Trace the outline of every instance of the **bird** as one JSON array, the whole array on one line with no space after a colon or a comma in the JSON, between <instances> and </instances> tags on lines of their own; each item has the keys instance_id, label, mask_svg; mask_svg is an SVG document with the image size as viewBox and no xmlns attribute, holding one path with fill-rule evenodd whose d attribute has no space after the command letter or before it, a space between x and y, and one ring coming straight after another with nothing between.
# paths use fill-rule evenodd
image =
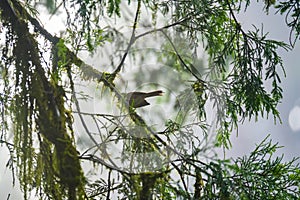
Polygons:
<instances>
[{"instance_id":1,"label":"bird","mask_svg":"<svg viewBox=\"0 0 300 200\"><path fill-rule=\"evenodd\" d=\"M144 107L145 106L150 105L150 103L145 100L146 98L151 97L157 96L161 96L163 95L163 91L161 90L155 90L157 91L147 92L131 92L126 94L126 100L129 105L130 106L134 108Z\"/></svg>"}]
</instances>

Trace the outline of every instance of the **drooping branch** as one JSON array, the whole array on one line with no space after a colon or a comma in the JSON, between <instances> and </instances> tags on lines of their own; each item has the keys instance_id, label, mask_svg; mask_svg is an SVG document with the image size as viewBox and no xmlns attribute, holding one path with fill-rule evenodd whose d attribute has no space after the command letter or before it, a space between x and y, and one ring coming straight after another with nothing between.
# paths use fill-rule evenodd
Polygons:
<instances>
[{"instance_id":1,"label":"drooping branch","mask_svg":"<svg viewBox=\"0 0 300 200\"><path fill-rule=\"evenodd\" d=\"M36 40L29 30L27 22L23 18L23 9L17 1L12 1L12 6L5 0L0 2L1 18L9 24L13 32L12 33L16 35L15 44L13 51L14 55L16 72L16 83L15 90L17 103L19 103L20 108L13 110L16 117L15 124L16 128L15 139L17 143L16 148L21 150L20 155L22 158L19 163L20 169L22 175L21 184L25 192L25 200L29 187L35 182L41 183L41 180L33 180L35 177L33 169L39 167L34 167L34 161L35 155L33 145L34 133L38 132L42 136L39 141L46 140L52 143L56 155L53 162L50 166L44 165L41 178L46 176L53 183L62 185L59 190L63 196L65 192L64 188L66 187L68 192L68 199L83 199L84 195L83 186L84 180L76 149L73 144L73 140L69 135L67 129L67 122L69 117L66 113L64 97L65 97L64 90L58 83L48 78L40 60L40 54L38 44ZM55 189L47 194L53 197L57 195L53 193ZM42 152L42 157L51 153L49 152ZM49 183L50 187L57 188L56 186ZM57 174L53 174L53 170L57 172ZM34 187L41 187L41 185L37 185Z\"/></svg>"}]
</instances>

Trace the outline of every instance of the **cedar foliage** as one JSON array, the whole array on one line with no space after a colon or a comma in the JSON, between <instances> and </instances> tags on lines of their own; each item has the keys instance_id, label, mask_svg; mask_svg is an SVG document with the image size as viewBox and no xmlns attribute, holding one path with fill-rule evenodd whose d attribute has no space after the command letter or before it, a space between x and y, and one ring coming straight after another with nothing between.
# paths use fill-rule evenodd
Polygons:
<instances>
[{"instance_id":1,"label":"cedar foliage","mask_svg":"<svg viewBox=\"0 0 300 200\"><path fill-rule=\"evenodd\" d=\"M251 154L232 161L218 158L213 152L216 147L230 148L230 135L244 120L272 115L275 121L281 121L277 106L283 96L280 85L284 67L278 49L291 50L299 37L299 1L264 1L264 10L267 14L271 8L286 16L286 25L291 28L290 44L269 39L267 34L257 27L253 30L245 31L235 15L246 10L251 0L225 0L177 1L139 0L135 2L115 0L100 1L92 0L74 0L70 1L48 0L40 1L0 0L1 37L1 86L0 106L1 114L1 142L10 150L11 158L7 165L18 178L25 199L30 199L30 194L35 191L41 199L97 199L101 198L152 199L299 199L300 174L296 158L288 162L283 162L283 157L272 156L280 146L266 139L256 146ZM131 70L126 61L131 58L138 65L145 63L149 57L155 58L160 69L145 69L141 66L137 73L131 72L137 87L143 83L161 79L171 82L169 89L177 93L177 101L172 108L177 117L165 119L162 131L158 131L135 109L126 104L121 91L125 87L119 80L125 70ZM120 114L108 113L88 113L81 109L79 97L87 98L76 91L77 80L100 84L103 95L116 104ZM52 15L59 15L61 11L66 13L66 27L61 37L53 35L41 25L37 9L42 3ZM91 66L77 55L84 51L94 54L101 50L111 61L107 70L102 66ZM83 134L91 144L85 151L80 152L74 126L75 114L83 126ZM121 146L121 154L117 164L108 151L112 143ZM208 57L206 68L197 54L200 47ZM217 114L215 123L209 124L207 115L210 108ZM128 37L113 21L125 23L130 32ZM145 51L150 39L156 39L159 51L154 48ZM99 132L93 134L87 121L91 119ZM145 26L142 20L151 13L151 24ZM167 90L165 103L171 103L171 93ZM169 67L177 76L166 76ZM83 167L84 162L94 167L89 171ZM105 51L107 43L113 47L111 51ZM9 141L9 131L13 131L13 141ZM271 90L264 87L271 82ZM128 8L136 10L128 14ZM209 132L213 126L214 133Z\"/></svg>"}]
</instances>

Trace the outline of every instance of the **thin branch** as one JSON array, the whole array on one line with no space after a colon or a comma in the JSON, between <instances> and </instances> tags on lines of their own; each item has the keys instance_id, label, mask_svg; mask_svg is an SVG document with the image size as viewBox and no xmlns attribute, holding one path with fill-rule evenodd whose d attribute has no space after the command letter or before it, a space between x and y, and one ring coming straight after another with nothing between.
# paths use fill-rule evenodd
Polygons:
<instances>
[{"instance_id":1,"label":"thin branch","mask_svg":"<svg viewBox=\"0 0 300 200\"><path fill-rule=\"evenodd\" d=\"M190 19L190 17L187 17L187 18L180 20L168 25L164 26L160 28L155 29L148 31L145 32L140 34L135 37L136 40L140 38L149 34L155 33L175 26L180 25L184 22Z\"/></svg>"},{"instance_id":2,"label":"thin branch","mask_svg":"<svg viewBox=\"0 0 300 200\"><path fill-rule=\"evenodd\" d=\"M120 72L123 65L130 49L133 44L134 43L136 39L135 37L135 33L137 26L138 21L141 7L141 0L138 0L137 10L136 11L135 18L133 26L133 28L130 40L126 50L119 64L116 69L112 74L115 75L119 73Z\"/></svg>"},{"instance_id":3,"label":"thin branch","mask_svg":"<svg viewBox=\"0 0 300 200\"><path fill-rule=\"evenodd\" d=\"M193 17L191 16L173 23L159 28L148 31L145 32L136 36L135 33L136 28L137 26L137 22L140 10L140 6L141 1L139 0L134 23L132 33L130 40L130 41L121 60L121 61L114 72L111 74L115 75L120 72L121 68L124 63L127 56L131 47L135 42L137 40L140 38L153 33L161 31L165 29L179 25L188 20Z\"/></svg>"},{"instance_id":4,"label":"thin branch","mask_svg":"<svg viewBox=\"0 0 300 200\"><path fill-rule=\"evenodd\" d=\"M108 179L107 177L108 181L107 187L108 189L106 199L106 200L110 200L110 194L111 188L110 190L111 186L111 175L112 171L110 169L108 173Z\"/></svg>"},{"instance_id":5,"label":"thin branch","mask_svg":"<svg viewBox=\"0 0 300 200\"><path fill-rule=\"evenodd\" d=\"M175 52L178 58L182 64L196 79L200 82L204 84L205 83L207 82L204 81L196 74L190 69L191 68L186 65L188 64L186 64L181 56L178 51L171 39L165 32L164 30L160 30L160 32L162 32L165 36L171 45ZM192 65L191 63L191 67L194 68L196 68Z\"/></svg>"},{"instance_id":6,"label":"thin branch","mask_svg":"<svg viewBox=\"0 0 300 200\"><path fill-rule=\"evenodd\" d=\"M0 145L2 143L7 145L8 146L14 147L14 144L8 142L4 140L0 140Z\"/></svg>"},{"instance_id":7,"label":"thin branch","mask_svg":"<svg viewBox=\"0 0 300 200\"><path fill-rule=\"evenodd\" d=\"M103 160L104 159L98 157L94 155L88 154L89 155L81 156L80 155L79 159L92 161L93 162L101 164L109 169L110 169L114 170L123 174L131 174L127 172L128 171L123 170L120 168L116 166L109 164Z\"/></svg>"},{"instance_id":8,"label":"thin branch","mask_svg":"<svg viewBox=\"0 0 300 200\"><path fill-rule=\"evenodd\" d=\"M84 128L89 137L92 141L97 147L101 152L102 147L101 149L101 146L99 144L92 135L92 133L90 132L88 127L84 119L83 120L83 115L81 114L80 109L79 103L76 97L76 95L73 89L72 88L73 93L73 97L77 111L78 111L79 117ZM118 168L116 164L109 158L111 157L108 157L109 160L115 168Z\"/></svg>"},{"instance_id":9,"label":"thin branch","mask_svg":"<svg viewBox=\"0 0 300 200\"><path fill-rule=\"evenodd\" d=\"M78 114L90 116L94 116L103 117L107 119L107 117L118 118L126 116L127 115L117 115L119 116L108 114L93 113L82 112L78 111L73 111L73 112Z\"/></svg>"}]
</instances>

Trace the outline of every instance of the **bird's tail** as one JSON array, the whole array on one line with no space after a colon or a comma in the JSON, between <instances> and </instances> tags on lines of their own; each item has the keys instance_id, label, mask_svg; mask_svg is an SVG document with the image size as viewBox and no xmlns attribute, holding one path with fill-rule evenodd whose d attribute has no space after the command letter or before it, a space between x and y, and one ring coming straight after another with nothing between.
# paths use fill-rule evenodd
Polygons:
<instances>
[{"instance_id":1,"label":"bird's tail","mask_svg":"<svg viewBox=\"0 0 300 200\"><path fill-rule=\"evenodd\" d=\"M158 96L162 96L163 95L163 91L162 90L158 90L156 91L150 92L146 94L145 99L147 97Z\"/></svg>"}]
</instances>

